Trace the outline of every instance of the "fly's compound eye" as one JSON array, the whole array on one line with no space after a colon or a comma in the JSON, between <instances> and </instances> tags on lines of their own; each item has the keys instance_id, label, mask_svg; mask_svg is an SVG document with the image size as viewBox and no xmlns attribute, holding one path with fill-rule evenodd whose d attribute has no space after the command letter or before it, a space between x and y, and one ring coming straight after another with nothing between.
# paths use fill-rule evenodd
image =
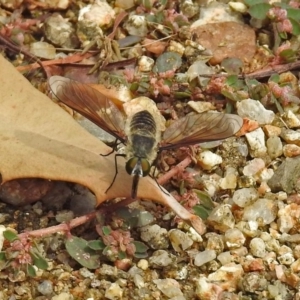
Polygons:
<instances>
[{"instance_id":1,"label":"fly's compound eye","mask_svg":"<svg viewBox=\"0 0 300 300\"><path fill-rule=\"evenodd\" d=\"M150 171L150 165L147 159L134 157L130 159L129 159L126 164L126 169L127 173L134 176L134 175L138 175L140 177L144 177L148 175Z\"/></svg>"}]
</instances>

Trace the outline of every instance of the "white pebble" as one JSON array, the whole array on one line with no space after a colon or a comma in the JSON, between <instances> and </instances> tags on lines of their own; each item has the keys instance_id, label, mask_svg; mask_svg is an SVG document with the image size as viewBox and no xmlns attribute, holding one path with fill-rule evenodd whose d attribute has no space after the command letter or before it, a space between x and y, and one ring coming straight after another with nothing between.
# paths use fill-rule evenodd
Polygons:
<instances>
[{"instance_id":1,"label":"white pebble","mask_svg":"<svg viewBox=\"0 0 300 300\"><path fill-rule=\"evenodd\" d=\"M215 259L216 257L216 252L213 250L205 250L203 251L198 253L195 257L194 264L197 266L201 266L208 262L209 262Z\"/></svg>"},{"instance_id":2,"label":"white pebble","mask_svg":"<svg viewBox=\"0 0 300 300\"><path fill-rule=\"evenodd\" d=\"M239 206L240 207L245 207L255 202L259 197L259 195L256 189L252 187L248 188L243 188L235 191L232 198L233 202Z\"/></svg>"},{"instance_id":3,"label":"white pebble","mask_svg":"<svg viewBox=\"0 0 300 300\"><path fill-rule=\"evenodd\" d=\"M240 230L236 228L231 228L233 229L230 229L225 232L224 239L226 244L229 249L232 248L238 248L244 245L246 239L243 234Z\"/></svg>"},{"instance_id":4,"label":"white pebble","mask_svg":"<svg viewBox=\"0 0 300 300\"><path fill-rule=\"evenodd\" d=\"M264 156L267 152L267 149L265 145L265 135L262 129L260 128L257 129L249 133L246 133L245 135L250 147L250 155L253 157L260 157Z\"/></svg>"},{"instance_id":5,"label":"white pebble","mask_svg":"<svg viewBox=\"0 0 300 300\"><path fill-rule=\"evenodd\" d=\"M105 291L105 297L108 299L113 300L122 299L123 291L120 286L116 283L112 283L109 288Z\"/></svg>"},{"instance_id":6,"label":"white pebble","mask_svg":"<svg viewBox=\"0 0 300 300\"><path fill-rule=\"evenodd\" d=\"M272 160L273 159L274 159L281 156L283 153L283 145L280 138L276 136L273 136L269 138L266 143L267 147L267 151Z\"/></svg>"},{"instance_id":7,"label":"white pebble","mask_svg":"<svg viewBox=\"0 0 300 300\"><path fill-rule=\"evenodd\" d=\"M273 121L275 116L274 112L270 110L266 110L265 108L259 101L251 99L246 99L239 102L237 102L237 109L238 115L244 118L249 118L249 119L257 121L260 125L271 124Z\"/></svg>"},{"instance_id":8,"label":"white pebble","mask_svg":"<svg viewBox=\"0 0 300 300\"><path fill-rule=\"evenodd\" d=\"M259 199L254 203L244 208L243 220L249 221L253 221L257 222L261 225L264 225L269 224L274 221L277 215L277 211L276 202L272 200L266 199Z\"/></svg>"},{"instance_id":9,"label":"white pebble","mask_svg":"<svg viewBox=\"0 0 300 300\"><path fill-rule=\"evenodd\" d=\"M264 241L260 238L253 238L250 243L250 251L253 256L263 258L266 254L266 246Z\"/></svg>"},{"instance_id":10,"label":"white pebble","mask_svg":"<svg viewBox=\"0 0 300 300\"><path fill-rule=\"evenodd\" d=\"M208 150L201 152L198 158L198 164L205 170L211 170L216 166L222 163L222 157Z\"/></svg>"}]
</instances>

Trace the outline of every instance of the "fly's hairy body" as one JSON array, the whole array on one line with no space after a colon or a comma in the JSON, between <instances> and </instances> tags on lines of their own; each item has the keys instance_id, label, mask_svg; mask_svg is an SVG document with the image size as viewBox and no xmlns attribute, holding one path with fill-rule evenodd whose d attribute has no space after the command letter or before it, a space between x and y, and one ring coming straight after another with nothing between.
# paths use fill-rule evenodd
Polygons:
<instances>
[{"instance_id":1,"label":"fly's hairy body","mask_svg":"<svg viewBox=\"0 0 300 300\"><path fill-rule=\"evenodd\" d=\"M148 160L150 164L153 162L157 155L157 147L160 140L159 138L160 134L157 130L156 122L154 118L150 112L146 110L143 110L136 113L128 120L128 124L127 129L128 133L127 156L132 157L144 158Z\"/></svg>"}]
</instances>

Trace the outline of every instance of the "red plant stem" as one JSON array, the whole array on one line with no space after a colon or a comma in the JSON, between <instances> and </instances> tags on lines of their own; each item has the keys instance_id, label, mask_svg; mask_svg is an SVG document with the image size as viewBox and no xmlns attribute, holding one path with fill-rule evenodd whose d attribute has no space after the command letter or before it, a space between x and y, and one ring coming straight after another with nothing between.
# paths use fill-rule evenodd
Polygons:
<instances>
[{"instance_id":1,"label":"red plant stem","mask_svg":"<svg viewBox=\"0 0 300 300\"><path fill-rule=\"evenodd\" d=\"M170 179L176 174L183 170L192 162L192 158L189 156L187 156L183 161L178 164L165 174L159 178L158 177L157 182L161 185L165 183Z\"/></svg>"},{"instance_id":2,"label":"red plant stem","mask_svg":"<svg viewBox=\"0 0 300 300\"><path fill-rule=\"evenodd\" d=\"M18 235L19 238L28 237L41 237L55 233L59 232L68 233L71 229L83 224L94 219L96 215L97 211L90 213L80 217L78 217L72 220L68 223L58 224L60 225L52 226L47 228L26 232L22 233Z\"/></svg>"}]
</instances>

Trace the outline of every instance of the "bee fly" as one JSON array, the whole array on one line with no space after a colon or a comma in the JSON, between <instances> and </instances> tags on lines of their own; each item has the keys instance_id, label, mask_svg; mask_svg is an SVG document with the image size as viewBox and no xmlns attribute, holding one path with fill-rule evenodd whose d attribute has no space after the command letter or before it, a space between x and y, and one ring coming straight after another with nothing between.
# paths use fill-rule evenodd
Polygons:
<instances>
[{"instance_id":1,"label":"bee fly","mask_svg":"<svg viewBox=\"0 0 300 300\"><path fill-rule=\"evenodd\" d=\"M199 114L189 115L174 122L165 130L161 120L162 116L155 110L156 106L153 101L145 97L141 97L131 101L136 101L137 107L128 117L125 122L125 116L112 101L95 89L85 84L62 77L58 76L54 76L49 79L49 84L52 91L59 100L79 113L103 129L125 145L126 155L127 160L126 165L126 172L133 177L133 181L131 193L132 199L136 198L139 179L148 175L152 164L156 157L158 152L166 149L206 142L225 139L233 135L242 127L243 119L236 115L211 112L207 112ZM117 174L117 168L113 181L106 191L107 192L113 184ZM145 103L141 106L138 100Z\"/></svg>"}]
</instances>

